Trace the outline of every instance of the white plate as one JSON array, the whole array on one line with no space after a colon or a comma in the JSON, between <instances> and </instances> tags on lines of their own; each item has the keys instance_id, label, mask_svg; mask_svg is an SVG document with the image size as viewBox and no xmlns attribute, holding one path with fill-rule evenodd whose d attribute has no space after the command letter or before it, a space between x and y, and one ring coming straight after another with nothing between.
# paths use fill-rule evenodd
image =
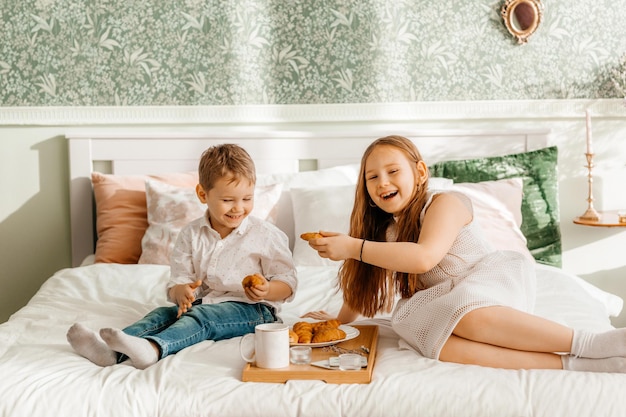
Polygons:
<instances>
[{"instance_id":1,"label":"white plate","mask_svg":"<svg viewBox=\"0 0 626 417\"><path fill-rule=\"evenodd\" d=\"M357 328L347 325L340 325L339 329L343 330L346 334L346 337L342 339L327 342L311 343L291 343L290 346L302 346L317 347L321 347L330 346L345 341L353 339L359 336L360 332Z\"/></svg>"}]
</instances>

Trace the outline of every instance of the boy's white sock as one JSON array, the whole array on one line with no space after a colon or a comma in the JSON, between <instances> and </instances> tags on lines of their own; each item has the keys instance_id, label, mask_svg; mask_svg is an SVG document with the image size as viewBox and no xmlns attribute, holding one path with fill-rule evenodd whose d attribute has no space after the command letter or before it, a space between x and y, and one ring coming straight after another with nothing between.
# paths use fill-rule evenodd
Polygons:
<instances>
[{"instance_id":1,"label":"boy's white sock","mask_svg":"<svg viewBox=\"0 0 626 417\"><path fill-rule=\"evenodd\" d=\"M571 354L578 357L589 358L597 358L626 357L626 328L621 328L600 333L594 333L583 330L574 330L571 350Z\"/></svg>"},{"instance_id":2,"label":"boy's white sock","mask_svg":"<svg viewBox=\"0 0 626 417\"><path fill-rule=\"evenodd\" d=\"M98 334L80 323L76 323L71 326L66 335L68 342L77 353L88 359L95 364L101 366L111 366L117 363L117 355L115 351L108 347L106 343L102 340Z\"/></svg>"},{"instance_id":3,"label":"boy's white sock","mask_svg":"<svg viewBox=\"0 0 626 417\"><path fill-rule=\"evenodd\" d=\"M151 343L146 339L128 335L119 329L109 328L100 329L100 335L109 347L114 350L128 356L136 368L140 369L144 369L151 365L155 364L159 360L157 353Z\"/></svg>"},{"instance_id":4,"label":"boy's white sock","mask_svg":"<svg viewBox=\"0 0 626 417\"><path fill-rule=\"evenodd\" d=\"M562 355L561 358L564 370L577 371L599 372L614 373L626 373L626 358L620 357L603 358L597 359L581 358L569 355Z\"/></svg>"}]
</instances>

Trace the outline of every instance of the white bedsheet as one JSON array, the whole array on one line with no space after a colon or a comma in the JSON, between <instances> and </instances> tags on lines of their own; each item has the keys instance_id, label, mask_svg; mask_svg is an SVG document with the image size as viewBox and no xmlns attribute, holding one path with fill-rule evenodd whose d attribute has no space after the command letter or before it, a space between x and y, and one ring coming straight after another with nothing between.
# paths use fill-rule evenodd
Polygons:
<instances>
[{"instance_id":1,"label":"white bedsheet","mask_svg":"<svg viewBox=\"0 0 626 417\"><path fill-rule=\"evenodd\" d=\"M316 381L291 381L285 384L242 383L240 376L245 363L239 356L239 338L218 342L206 341L168 357L143 372L124 364L106 368L98 367L73 352L65 337L68 327L77 320L94 330L106 326L123 327L138 319L153 308L165 303L164 288L169 270L165 266L97 264L60 271L48 280L28 304L0 326L0 416L354 416L435 416L452 415L475 416L616 416L626 414L626 375L546 371L515 371L442 363L422 357L412 350L402 348L384 317L359 322L363 324L377 323L381 326L376 364L371 384L337 385ZM538 286L537 313L572 326L601 331L611 328L608 314L617 315L622 308L621 300L555 268L538 265ZM336 270L332 268L308 267L299 269L300 286L295 301L284 306L284 321L292 323L304 312L321 308L333 312L339 308L342 299L333 287Z\"/></svg>"}]
</instances>

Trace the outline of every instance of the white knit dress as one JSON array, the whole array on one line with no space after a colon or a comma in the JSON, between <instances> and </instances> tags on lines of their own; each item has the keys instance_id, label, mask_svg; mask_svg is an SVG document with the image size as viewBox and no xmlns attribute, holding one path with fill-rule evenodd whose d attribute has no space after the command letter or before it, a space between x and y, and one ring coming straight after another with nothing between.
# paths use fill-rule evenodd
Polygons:
<instances>
[{"instance_id":1,"label":"white knit dress","mask_svg":"<svg viewBox=\"0 0 626 417\"><path fill-rule=\"evenodd\" d=\"M536 281L534 264L520 253L512 251L496 251L484 236L481 226L476 221L472 221L463 227L449 251L437 266L420 276L425 289L418 292L411 297L399 300L392 316L392 327L404 340L423 355L430 358L438 359L440 352L459 320L467 313L477 308L489 306L507 306L531 313L534 307ZM471 210L471 200L465 195L457 193ZM421 217L422 221L426 209L432 202L435 192L430 195Z\"/></svg>"}]
</instances>

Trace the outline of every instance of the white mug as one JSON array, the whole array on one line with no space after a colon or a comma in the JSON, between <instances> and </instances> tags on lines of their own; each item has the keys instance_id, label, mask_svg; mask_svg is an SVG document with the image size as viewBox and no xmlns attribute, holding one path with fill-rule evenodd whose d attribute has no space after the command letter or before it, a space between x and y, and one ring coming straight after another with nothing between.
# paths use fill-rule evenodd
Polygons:
<instances>
[{"instance_id":1,"label":"white mug","mask_svg":"<svg viewBox=\"0 0 626 417\"><path fill-rule=\"evenodd\" d=\"M240 343L240 352L243 359L248 362L256 362L256 367L271 369L289 367L289 325L281 323L266 323L255 326L255 333L244 335ZM245 356L244 351L245 341L250 337L254 337L254 350L251 357Z\"/></svg>"}]
</instances>

